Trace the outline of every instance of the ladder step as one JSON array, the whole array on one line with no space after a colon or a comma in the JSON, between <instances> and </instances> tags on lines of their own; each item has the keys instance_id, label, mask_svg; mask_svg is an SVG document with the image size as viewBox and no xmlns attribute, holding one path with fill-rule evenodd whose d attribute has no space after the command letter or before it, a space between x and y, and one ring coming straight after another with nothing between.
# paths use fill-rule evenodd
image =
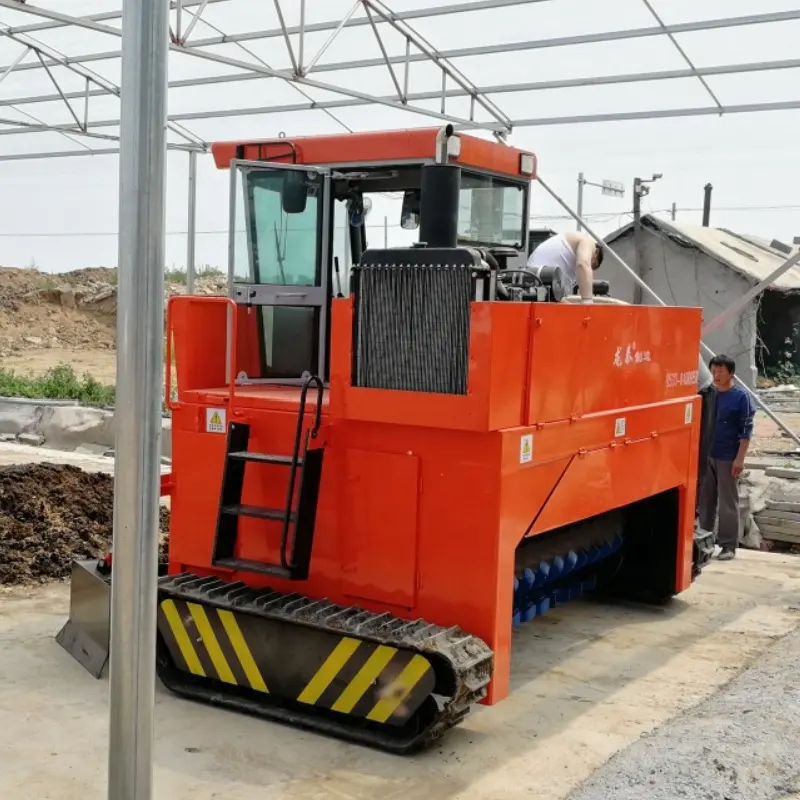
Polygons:
<instances>
[{"instance_id":1,"label":"ladder step","mask_svg":"<svg viewBox=\"0 0 800 800\"><path fill-rule=\"evenodd\" d=\"M222 507L222 513L227 515L251 517L269 520L283 521L287 516L285 511L281 509L266 508L255 506L236 504ZM288 515L290 522L295 522L297 517L296 512L292 512Z\"/></svg>"},{"instance_id":2,"label":"ladder step","mask_svg":"<svg viewBox=\"0 0 800 800\"><path fill-rule=\"evenodd\" d=\"M261 453L241 451L238 451L227 454L230 459L269 464L285 465L289 466L292 462L291 456L265 454ZM302 459L298 459L297 464L298 467L302 466Z\"/></svg>"},{"instance_id":3,"label":"ladder step","mask_svg":"<svg viewBox=\"0 0 800 800\"><path fill-rule=\"evenodd\" d=\"M230 569L245 571L261 574L270 575L290 579L292 575L290 571L277 564L269 564L247 559L229 558L214 561L214 566Z\"/></svg>"}]
</instances>

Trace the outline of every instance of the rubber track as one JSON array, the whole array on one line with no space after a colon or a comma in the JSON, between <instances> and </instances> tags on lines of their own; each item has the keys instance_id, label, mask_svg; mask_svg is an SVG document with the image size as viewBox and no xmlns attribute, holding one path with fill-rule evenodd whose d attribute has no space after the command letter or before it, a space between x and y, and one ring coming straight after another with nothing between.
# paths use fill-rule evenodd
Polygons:
<instances>
[{"instance_id":1,"label":"rubber track","mask_svg":"<svg viewBox=\"0 0 800 800\"><path fill-rule=\"evenodd\" d=\"M438 673L442 662L449 667L454 694L438 702L439 711L426 728L415 736L412 745L406 744L398 753L421 749L440 738L465 717L470 707L484 698L492 675L493 652L481 639L466 633L458 626L443 628L420 619L412 621L397 618L389 613L375 614L356 607L339 606L327 600L313 600L301 594L288 594L270 590L254 590L240 582L232 583L213 578L184 573L159 579L159 594L299 625L331 633L418 652L436 658L432 664Z\"/></svg>"}]
</instances>

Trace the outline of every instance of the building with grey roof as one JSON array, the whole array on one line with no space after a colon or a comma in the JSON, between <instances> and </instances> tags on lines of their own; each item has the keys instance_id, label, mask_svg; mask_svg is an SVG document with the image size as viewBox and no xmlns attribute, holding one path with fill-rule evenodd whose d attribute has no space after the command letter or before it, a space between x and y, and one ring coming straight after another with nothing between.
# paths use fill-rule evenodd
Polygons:
<instances>
[{"instance_id":1,"label":"building with grey roof","mask_svg":"<svg viewBox=\"0 0 800 800\"><path fill-rule=\"evenodd\" d=\"M647 215L642 218L640 275L665 302L676 305L702 307L706 324L786 261L787 255L771 247L768 241L726 230L668 221ZM717 353L726 353L737 360L737 373L752 388L759 370L777 369L789 363L800 367L800 268L795 266L778 278L767 291L752 301L743 311L707 337L707 344ZM634 281L612 258L606 257L598 276L609 281L613 296L629 302L635 302ZM606 237L605 241L631 266L636 268L636 252L632 222Z\"/></svg>"}]
</instances>

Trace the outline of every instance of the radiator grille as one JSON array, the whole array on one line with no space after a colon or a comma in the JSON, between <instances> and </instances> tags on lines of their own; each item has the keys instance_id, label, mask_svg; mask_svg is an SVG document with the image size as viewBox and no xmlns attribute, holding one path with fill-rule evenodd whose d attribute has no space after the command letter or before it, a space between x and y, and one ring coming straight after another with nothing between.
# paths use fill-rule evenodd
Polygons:
<instances>
[{"instance_id":1,"label":"radiator grille","mask_svg":"<svg viewBox=\"0 0 800 800\"><path fill-rule=\"evenodd\" d=\"M448 264L440 265L368 263L363 262L356 270L353 386L458 395L467 394L470 320L470 306L473 298L474 264Z\"/></svg>"}]
</instances>

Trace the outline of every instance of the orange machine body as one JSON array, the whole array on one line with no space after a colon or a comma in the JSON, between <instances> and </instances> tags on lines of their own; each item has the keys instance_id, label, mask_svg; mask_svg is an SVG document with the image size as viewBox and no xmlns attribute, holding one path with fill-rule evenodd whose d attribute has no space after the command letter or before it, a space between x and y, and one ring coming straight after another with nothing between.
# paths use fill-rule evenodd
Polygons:
<instances>
[{"instance_id":1,"label":"orange machine body","mask_svg":"<svg viewBox=\"0 0 800 800\"><path fill-rule=\"evenodd\" d=\"M701 313L698 309L483 302L471 304L468 392L463 396L358 388L351 382L353 311L351 299L332 300L330 383L324 399L322 431L313 446L326 448L309 578L294 582L211 567L211 561L226 449L225 424L238 420L250 424L252 451L289 454L294 439L299 391L289 386L232 386L226 382L226 361L236 376L239 359L247 358L250 309L223 298L171 298L168 315L168 346L173 349L178 391L173 407L173 477L169 569L262 586L442 625L457 625L484 640L494 652L494 672L486 703L498 702L508 694L515 551L524 539L669 491L676 496L676 521L669 543L675 594L691 584L700 405L696 392ZM238 535L239 558L276 562L281 523L242 518ZM287 477L277 465L253 465L245 478L243 504L284 506ZM230 316L235 345L226 353Z\"/></svg>"}]
</instances>

